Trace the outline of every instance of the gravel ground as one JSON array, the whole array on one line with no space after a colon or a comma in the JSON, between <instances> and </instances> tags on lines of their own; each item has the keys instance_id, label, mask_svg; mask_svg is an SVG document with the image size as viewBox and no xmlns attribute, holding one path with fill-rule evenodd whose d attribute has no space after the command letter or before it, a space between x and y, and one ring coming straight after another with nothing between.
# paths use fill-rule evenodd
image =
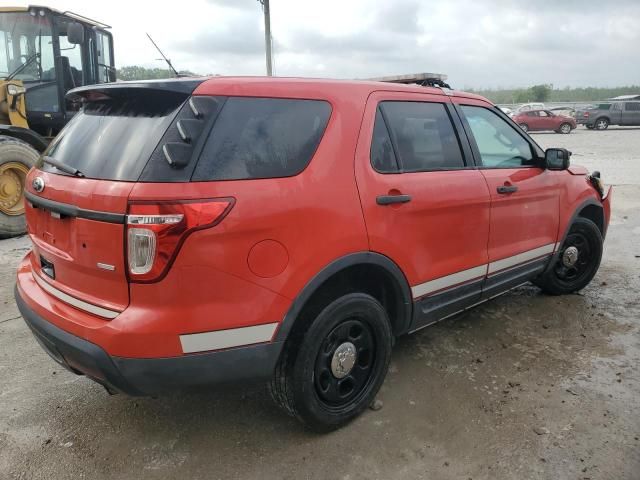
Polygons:
<instances>
[{"instance_id":1,"label":"gravel ground","mask_svg":"<svg viewBox=\"0 0 640 480\"><path fill-rule=\"evenodd\" d=\"M640 180L640 127L610 127L604 131L587 130L583 125L579 127L570 134L565 135L548 132L533 133L532 137L544 148L555 147L563 147L572 151L571 162L582 165L592 171L599 170L604 181L609 184L620 185L638 184Z\"/></svg>"},{"instance_id":2,"label":"gravel ground","mask_svg":"<svg viewBox=\"0 0 640 480\"><path fill-rule=\"evenodd\" d=\"M325 436L310 434L275 408L262 386L240 387L199 394L182 394L156 399L138 399L108 395L100 386L62 370L41 350L22 321L13 302L13 270L29 246L25 238L0 241L0 479L132 479L242 479L349 479L585 479L638 480L640 468L640 175L638 171L640 128L592 132L579 129L570 135L536 134L536 139L544 146L565 146L574 151L573 161L600 170L610 183L626 184L615 190L613 215L601 269L589 287L574 296L550 297L527 285L473 310L398 341L389 374L379 396L384 408L367 412L347 428Z\"/></svg>"}]
</instances>

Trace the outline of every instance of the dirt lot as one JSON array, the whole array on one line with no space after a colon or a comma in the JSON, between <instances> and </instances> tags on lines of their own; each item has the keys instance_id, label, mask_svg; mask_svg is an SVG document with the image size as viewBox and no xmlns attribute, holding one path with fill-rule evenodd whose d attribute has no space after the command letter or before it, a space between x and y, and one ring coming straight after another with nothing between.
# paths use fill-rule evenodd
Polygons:
<instances>
[{"instance_id":1,"label":"dirt lot","mask_svg":"<svg viewBox=\"0 0 640 480\"><path fill-rule=\"evenodd\" d=\"M544 146L566 146L574 151L573 161L602 171L608 182L624 184L615 191L614 211L601 269L592 284L578 295L547 297L531 286L523 287L471 311L399 341L395 349L390 373L379 397L385 403L380 411L369 411L347 428L324 437L309 433L274 407L261 385L156 399L138 399L108 395L100 386L62 370L40 349L17 312L13 299L13 270L29 244L24 238L0 241L0 478L51 479L77 478L222 479L244 478L331 479L585 479L638 480L640 472L640 129L613 129L604 133L579 130L568 136L540 134L535 137Z\"/></svg>"}]
</instances>

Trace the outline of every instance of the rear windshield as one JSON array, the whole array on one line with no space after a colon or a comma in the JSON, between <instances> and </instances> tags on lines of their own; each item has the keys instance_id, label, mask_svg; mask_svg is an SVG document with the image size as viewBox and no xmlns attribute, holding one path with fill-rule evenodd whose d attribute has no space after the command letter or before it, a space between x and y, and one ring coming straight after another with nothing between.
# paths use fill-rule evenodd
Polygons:
<instances>
[{"instance_id":1,"label":"rear windshield","mask_svg":"<svg viewBox=\"0 0 640 480\"><path fill-rule=\"evenodd\" d=\"M129 181L137 181L151 154L187 96L183 94L164 92L157 94L146 92L142 94L129 95L100 102L89 103L77 114L59 134L49 147L45 154L80 171L87 178ZM59 174L63 173L46 163L41 168Z\"/></svg>"}]
</instances>

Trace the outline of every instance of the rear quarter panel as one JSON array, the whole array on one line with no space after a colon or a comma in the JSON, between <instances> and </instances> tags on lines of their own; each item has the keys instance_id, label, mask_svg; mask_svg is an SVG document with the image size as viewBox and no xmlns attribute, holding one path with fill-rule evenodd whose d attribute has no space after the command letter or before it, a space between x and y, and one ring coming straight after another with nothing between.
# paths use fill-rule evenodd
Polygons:
<instances>
[{"instance_id":1,"label":"rear quarter panel","mask_svg":"<svg viewBox=\"0 0 640 480\"><path fill-rule=\"evenodd\" d=\"M354 152L366 97L360 90L335 92L288 89L266 83L264 89L254 88L249 91L254 95L291 98L324 99L332 105L332 113L322 140L312 160L305 170L297 176L286 178L206 182L151 184L137 183L130 194L130 200L164 200L233 197L237 202L225 219L215 227L193 233L184 243L167 277L156 284L131 284L131 306L145 304L151 309L155 297L162 303L181 305L184 322L181 328L182 333L203 331L281 321L292 301L313 276L334 260L350 253L367 250L368 244L354 176ZM200 93L220 95L240 95L248 93L237 86L223 84ZM265 294L257 294L255 287L261 287ZM173 302L163 301L170 296Z\"/></svg>"}]
</instances>

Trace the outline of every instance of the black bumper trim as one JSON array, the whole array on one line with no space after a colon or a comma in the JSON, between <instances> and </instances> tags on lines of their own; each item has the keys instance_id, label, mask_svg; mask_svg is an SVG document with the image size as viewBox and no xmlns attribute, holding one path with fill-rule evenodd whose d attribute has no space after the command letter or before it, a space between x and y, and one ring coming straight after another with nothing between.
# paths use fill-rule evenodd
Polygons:
<instances>
[{"instance_id":1,"label":"black bumper trim","mask_svg":"<svg viewBox=\"0 0 640 480\"><path fill-rule=\"evenodd\" d=\"M64 331L43 319L25 303L16 286L15 293L16 303L25 321L42 347L55 361L76 374L83 374L110 389L134 396L156 395L173 391L207 387L212 385L248 381L267 381L273 373L283 344L279 342L253 345L220 351L186 355L178 357L156 358L149 359L113 357L108 354L100 347L88 341Z\"/></svg>"}]
</instances>

